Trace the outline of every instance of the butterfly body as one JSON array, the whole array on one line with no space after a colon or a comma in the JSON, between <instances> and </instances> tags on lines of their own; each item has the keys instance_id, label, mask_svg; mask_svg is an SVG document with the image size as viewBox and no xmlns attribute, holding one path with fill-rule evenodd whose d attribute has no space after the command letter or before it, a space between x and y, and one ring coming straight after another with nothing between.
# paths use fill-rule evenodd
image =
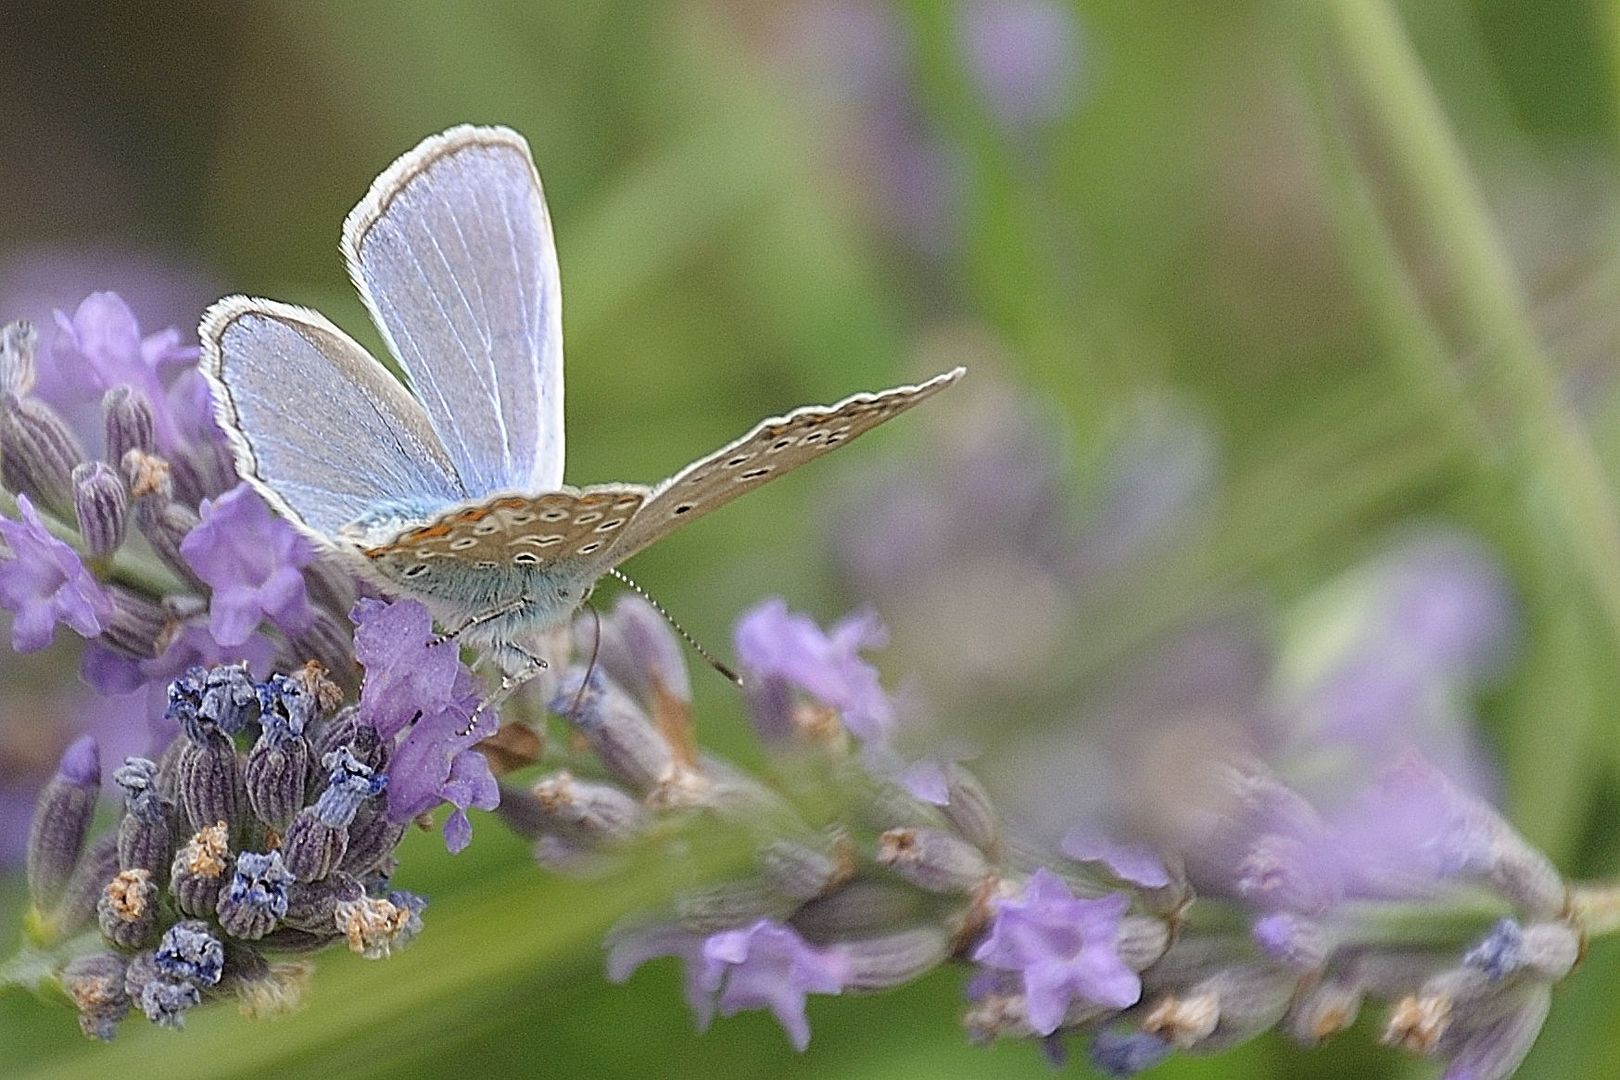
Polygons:
<instances>
[{"instance_id":1,"label":"butterfly body","mask_svg":"<svg viewBox=\"0 0 1620 1080\"><path fill-rule=\"evenodd\" d=\"M345 223L342 249L361 296L408 379L410 391L342 331L315 312L267 300L230 296L211 307L202 320L203 369L241 476L289 520L389 591L424 601L441 625L493 660L511 678L535 667L537 639L575 612L600 577L668 532L858 436L956 381L962 368L927 381L771 418L657 485L604 484L578 488L563 485L560 289L549 217L527 143L506 128L461 127L430 138L386 170Z\"/></svg>"}]
</instances>

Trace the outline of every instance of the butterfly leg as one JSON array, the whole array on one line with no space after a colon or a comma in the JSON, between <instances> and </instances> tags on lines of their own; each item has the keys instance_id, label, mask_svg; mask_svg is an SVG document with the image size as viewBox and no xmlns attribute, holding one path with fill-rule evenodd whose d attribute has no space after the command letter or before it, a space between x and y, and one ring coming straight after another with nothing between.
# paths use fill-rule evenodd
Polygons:
<instances>
[{"instance_id":1,"label":"butterfly leg","mask_svg":"<svg viewBox=\"0 0 1620 1080\"><path fill-rule=\"evenodd\" d=\"M508 642L500 644L489 654L503 674L500 685L482 700L469 719L468 726L459 733L463 736L470 734L476 727L484 713L498 710L517 690L537 676L549 666L545 659L531 653L519 646Z\"/></svg>"},{"instance_id":2,"label":"butterfly leg","mask_svg":"<svg viewBox=\"0 0 1620 1080\"><path fill-rule=\"evenodd\" d=\"M527 596L521 596L511 601L470 617L460 624L441 635L434 643L439 644L455 640L468 631L515 613L521 610L531 602Z\"/></svg>"}]
</instances>

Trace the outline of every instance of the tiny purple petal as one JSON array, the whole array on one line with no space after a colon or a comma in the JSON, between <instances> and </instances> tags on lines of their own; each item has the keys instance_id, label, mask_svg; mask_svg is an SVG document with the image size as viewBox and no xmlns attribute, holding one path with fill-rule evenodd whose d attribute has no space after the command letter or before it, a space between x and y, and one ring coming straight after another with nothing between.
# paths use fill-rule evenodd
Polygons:
<instances>
[{"instance_id":1,"label":"tiny purple petal","mask_svg":"<svg viewBox=\"0 0 1620 1080\"><path fill-rule=\"evenodd\" d=\"M851 977L850 961L840 948L817 949L807 944L793 929L770 920L760 920L748 928L712 934L703 945L703 956L710 966L704 972L707 982L719 991L718 1005L722 1014L729 1016L746 1009L768 1008L787 1032L794 1047L801 1051L807 1047L810 1035L805 1006L808 993L839 994Z\"/></svg>"},{"instance_id":2,"label":"tiny purple petal","mask_svg":"<svg viewBox=\"0 0 1620 1080\"><path fill-rule=\"evenodd\" d=\"M1021 896L997 899L988 933L973 952L973 959L989 968L1018 973L1022 979L1029 1022L1038 1034L1047 1035L1056 1030L1073 1000L1116 1008L1127 1008L1141 997L1140 977L1120 959L1117 943L1121 922L1129 906L1129 898L1120 892L1096 899L1078 899L1059 877L1042 867L1031 876Z\"/></svg>"},{"instance_id":3,"label":"tiny purple petal","mask_svg":"<svg viewBox=\"0 0 1620 1080\"><path fill-rule=\"evenodd\" d=\"M938 760L925 759L905 767L896 778L899 784L910 794L921 801L938 806L945 806L950 803L949 784L947 766Z\"/></svg>"},{"instance_id":4,"label":"tiny purple petal","mask_svg":"<svg viewBox=\"0 0 1620 1080\"><path fill-rule=\"evenodd\" d=\"M13 612L12 645L19 652L32 652L45 648L53 638L55 625L62 623L86 639L98 635L112 615L112 600L69 545L50 534L25 494L17 497L21 521L0 518L0 607Z\"/></svg>"},{"instance_id":5,"label":"tiny purple petal","mask_svg":"<svg viewBox=\"0 0 1620 1080\"><path fill-rule=\"evenodd\" d=\"M1170 884L1171 877L1162 860L1151 849L1138 845L1116 843L1101 835L1077 826L1061 839L1060 850L1067 856L1080 862L1099 862L1121 880L1147 888L1162 888Z\"/></svg>"},{"instance_id":6,"label":"tiny purple petal","mask_svg":"<svg viewBox=\"0 0 1620 1080\"><path fill-rule=\"evenodd\" d=\"M300 571L316 558L313 543L285 519L275 515L261 497L243 483L216 499L205 499L200 506L201 522L181 541L180 550L186 561L211 590L211 628L217 640L226 647L241 644L266 617L285 632L295 634L308 629L314 617Z\"/></svg>"},{"instance_id":7,"label":"tiny purple petal","mask_svg":"<svg viewBox=\"0 0 1620 1080\"><path fill-rule=\"evenodd\" d=\"M92 735L83 735L73 742L64 753L58 765L57 775L70 782L82 786L99 786L101 775L98 743Z\"/></svg>"},{"instance_id":8,"label":"tiny purple petal","mask_svg":"<svg viewBox=\"0 0 1620 1080\"><path fill-rule=\"evenodd\" d=\"M873 612L857 612L838 623L826 634L808 616L791 613L782 600L773 598L745 614L735 629L735 646L741 662L757 676L784 678L823 703L840 711L846 727L861 740L885 742L894 724L894 706L880 686L877 669L860 658L860 650L882 646L887 640L887 633Z\"/></svg>"}]
</instances>

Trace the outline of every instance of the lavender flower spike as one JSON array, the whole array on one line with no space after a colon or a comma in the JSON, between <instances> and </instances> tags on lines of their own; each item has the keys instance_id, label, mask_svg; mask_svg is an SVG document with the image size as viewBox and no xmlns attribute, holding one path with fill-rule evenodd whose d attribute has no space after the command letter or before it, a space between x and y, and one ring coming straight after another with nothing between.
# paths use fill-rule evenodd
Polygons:
<instances>
[{"instance_id":1,"label":"lavender flower spike","mask_svg":"<svg viewBox=\"0 0 1620 1080\"><path fill-rule=\"evenodd\" d=\"M1141 978L1120 959L1117 941L1122 920L1129 905L1128 897L1120 892L1097 899L1078 899L1060 878L1041 867L1030 878L1021 896L996 900L990 931L973 953L973 959L989 968L1020 974L1030 1026L1038 1034L1049 1035L1059 1028L1072 1000L1123 1010L1141 998Z\"/></svg>"},{"instance_id":2,"label":"lavender flower spike","mask_svg":"<svg viewBox=\"0 0 1620 1080\"><path fill-rule=\"evenodd\" d=\"M179 549L187 564L211 590L210 631L220 644L228 647L243 644L264 619L269 618L282 630L293 635L308 629L314 617L301 571L315 559L314 545L288 522L272 513L261 497L243 484L216 499L201 502L199 523L181 540Z\"/></svg>"},{"instance_id":3,"label":"lavender flower spike","mask_svg":"<svg viewBox=\"0 0 1620 1080\"><path fill-rule=\"evenodd\" d=\"M15 613L10 638L17 652L34 652L47 647L54 635L54 625L61 622L86 639L99 635L114 614L110 596L85 567L71 547L50 534L26 495L17 495L21 522L0 517L0 606Z\"/></svg>"}]
</instances>

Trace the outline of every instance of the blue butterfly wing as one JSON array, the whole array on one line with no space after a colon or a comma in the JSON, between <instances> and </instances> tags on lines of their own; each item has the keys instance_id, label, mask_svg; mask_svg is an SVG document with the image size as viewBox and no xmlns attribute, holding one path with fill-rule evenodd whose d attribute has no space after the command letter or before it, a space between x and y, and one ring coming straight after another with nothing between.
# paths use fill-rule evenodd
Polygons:
<instances>
[{"instance_id":1,"label":"blue butterfly wing","mask_svg":"<svg viewBox=\"0 0 1620 1080\"><path fill-rule=\"evenodd\" d=\"M561 486L564 454L560 287L552 232L537 172L525 140L509 129L462 126L428 139L388 168L345 222L343 248L352 277L471 497L506 491L547 491Z\"/></svg>"},{"instance_id":2,"label":"blue butterfly wing","mask_svg":"<svg viewBox=\"0 0 1620 1080\"><path fill-rule=\"evenodd\" d=\"M317 312L271 301L238 296L223 299L211 307L201 322L202 370L212 389L216 417L231 443L239 473L280 512L319 538L332 539L345 525L390 511L406 518L424 518L466 497L465 489L421 406L375 358Z\"/></svg>"}]
</instances>

